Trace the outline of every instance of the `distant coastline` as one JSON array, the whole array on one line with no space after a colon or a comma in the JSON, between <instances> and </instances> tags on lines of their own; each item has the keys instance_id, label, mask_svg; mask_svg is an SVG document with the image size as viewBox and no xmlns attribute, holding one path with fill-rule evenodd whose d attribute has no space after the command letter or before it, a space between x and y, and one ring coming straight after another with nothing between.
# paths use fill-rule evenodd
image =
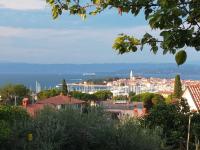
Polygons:
<instances>
[{"instance_id":1,"label":"distant coastline","mask_svg":"<svg viewBox=\"0 0 200 150\"><path fill-rule=\"evenodd\" d=\"M175 74L180 74L182 79L200 80L200 65L186 64L180 67L174 64L146 64L142 63L132 64L85 64L54 64L50 65L44 64L30 64L4 63L0 63L0 86L9 83L17 83L24 84L29 87L34 88L36 80L40 82L43 87L53 87L60 83L64 77L69 83L82 81L94 79L113 78L126 78L129 76L130 70L133 70L133 74L145 77L171 78L174 78ZM84 73L95 73L95 75L83 76Z\"/></svg>"}]
</instances>

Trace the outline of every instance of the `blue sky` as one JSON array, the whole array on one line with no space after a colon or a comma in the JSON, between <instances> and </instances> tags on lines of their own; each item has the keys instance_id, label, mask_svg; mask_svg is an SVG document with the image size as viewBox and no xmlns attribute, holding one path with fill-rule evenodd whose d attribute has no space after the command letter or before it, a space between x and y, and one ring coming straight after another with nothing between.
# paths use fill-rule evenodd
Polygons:
<instances>
[{"instance_id":1,"label":"blue sky","mask_svg":"<svg viewBox=\"0 0 200 150\"><path fill-rule=\"evenodd\" d=\"M56 20L52 20L50 7L42 0L0 0L0 50L1 48L0 62L14 62L37 63L43 63L47 64L56 63L72 63L76 64L83 63L138 63L142 62L155 63L165 63L174 62L174 57L171 55L160 55L162 54L155 55L150 52L148 46L142 51L144 52L131 53L123 55L118 55L112 48L113 40L120 33L125 33L134 35L137 37L141 37L145 32L149 32L155 35L159 35L159 31L151 31L147 25L142 14L137 17L127 15L119 16L116 10L108 10L97 16L88 17L86 21L82 21L79 16L71 16L65 13ZM198 61L199 53L198 53L191 49L192 53L190 51L188 58L189 63Z\"/></svg>"}]
</instances>

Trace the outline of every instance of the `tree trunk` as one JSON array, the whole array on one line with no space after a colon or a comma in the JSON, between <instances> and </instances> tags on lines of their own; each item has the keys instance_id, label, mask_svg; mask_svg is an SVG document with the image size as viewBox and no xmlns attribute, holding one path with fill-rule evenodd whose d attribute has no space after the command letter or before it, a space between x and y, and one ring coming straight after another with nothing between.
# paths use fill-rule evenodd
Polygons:
<instances>
[{"instance_id":1,"label":"tree trunk","mask_svg":"<svg viewBox=\"0 0 200 150\"><path fill-rule=\"evenodd\" d=\"M195 138L195 143L196 149L194 150L200 150L200 142L198 138L197 137L196 135Z\"/></svg>"}]
</instances>

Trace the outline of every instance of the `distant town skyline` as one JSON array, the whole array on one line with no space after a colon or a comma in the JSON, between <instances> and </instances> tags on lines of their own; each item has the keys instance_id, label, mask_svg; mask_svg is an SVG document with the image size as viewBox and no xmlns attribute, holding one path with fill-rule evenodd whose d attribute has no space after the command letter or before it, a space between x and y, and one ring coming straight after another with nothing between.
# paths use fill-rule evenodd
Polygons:
<instances>
[{"instance_id":1,"label":"distant town skyline","mask_svg":"<svg viewBox=\"0 0 200 150\"><path fill-rule=\"evenodd\" d=\"M53 20L51 16L51 10L44 0L1 0L0 3L0 50L1 48L0 62L14 62L37 63L42 63L46 64L59 63L83 64L88 63L163 63L174 63L174 55L162 55L162 50L156 55L151 53L147 46L143 51L144 52L131 53L123 55L119 55L111 48L115 37L121 33L126 33L140 38L145 32L150 32L155 35L159 35L159 31L151 31L146 22L142 14L135 18L131 15L127 14L120 16L116 10L108 10L97 16L91 16L86 19L86 21L82 21L80 17L76 16L71 16L67 14L64 14L56 20ZM200 54L191 48L191 52L188 53L187 63L198 62Z\"/></svg>"}]
</instances>

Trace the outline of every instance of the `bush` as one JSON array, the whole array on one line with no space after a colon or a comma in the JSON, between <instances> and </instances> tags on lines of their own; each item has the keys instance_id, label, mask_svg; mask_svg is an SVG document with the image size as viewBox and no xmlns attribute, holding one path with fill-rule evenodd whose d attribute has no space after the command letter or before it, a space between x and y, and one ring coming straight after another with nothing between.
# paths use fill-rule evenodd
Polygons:
<instances>
[{"instance_id":1,"label":"bush","mask_svg":"<svg viewBox=\"0 0 200 150\"><path fill-rule=\"evenodd\" d=\"M158 128L162 128L162 134L161 132L162 137L166 142L166 146L170 149L176 150L181 149L186 146L187 133L188 125L188 113L186 113L187 109L186 108L187 106L182 105L183 103L172 104L159 103L159 104L154 106L149 113L144 119L144 122L143 122L147 128L153 128L151 129ZM192 133L191 135L190 134L192 140Z\"/></svg>"},{"instance_id":2,"label":"bush","mask_svg":"<svg viewBox=\"0 0 200 150\"><path fill-rule=\"evenodd\" d=\"M131 149L146 150L153 150L160 149L160 139L155 133L143 128L137 123L135 121L129 120L125 121L124 123L120 123L112 120L109 115L100 111L94 110L87 114L81 114L78 112L70 109L61 111L55 111L51 109L47 109L40 112L34 120L32 128L33 138L33 142L29 146L35 149L49 150L58 149L62 150L66 149L71 150L120 150L125 148L127 150Z\"/></svg>"},{"instance_id":3,"label":"bush","mask_svg":"<svg viewBox=\"0 0 200 150\"><path fill-rule=\"evenodd\" d=\"M132 101L137 101L144 102L144 107L148 109L146 110L149 111L153 106L154 105L158 104L159 103L165 102L165 100L163 96L158 94L153 93L149 93L147 92L145 93L139 94L132 97L131 100Z\"/></svg>"},{"instance_id":4,"label":"bush","mask_svg":"<svg viewBox=\"0 0 200 150\"><path fill-rule=\"evenodd\" d=\"M105 101L112 98L113 94L111 91L107 90L100 90L102 91L98 91L93 94L97 97L97 100L100 100Z\"/></svg>"},{"instance_id":5,"label":"bush","mask_svg":"<svg viewBox=\"0 0 200 150\"><path fill-rule=\"evenodd\" d=\"M97 97L93 94L84 93L77 91L71 91L69 94L73 97L77 99L78 99L86 101L97 100Z\"/></svg>"},{"instance_id":6,"label":"bush","mask_svg":"<svg viewBox=\"0 0 200 150\"><path fill-rule=\"evenodd\" d=\"M37 114L33 119L27 120L22 120L21 123L13 125L12 130L13 136L10 136L10 138L6 148L2 148L0 149L33 150L74 150L123 150L121 149L131 150L135 149L140 150L160 150L161 141L159 137L156 132L146 129L142 128L139 123L133 120L126 120L122 122L115 121L111 119L110 115L101 111L102 110L92 109L88 114L83 114L77 111L69 109L66 110L56 111L50 108L46 108L37 113ZM33 140L28 142L27 136L30 132L33 136Z\"/></svg>"},{"instance_id":7,"label":"bush","mask_svg":"<svg viewBox=\"0 0 200 150\"><path fill-rule=\"evenodd\" d=\"M121 95L113 97L113 100L117 101L118 100L128 100L128 97L123 95Z\"/></svg>"},{"instance_id":8,"label":"bush","mask_svg":"<svg viewBox=\"0 0 200 150\"><path fill-rule=\"evenodd\" d=\"M3 120L12 124L15 121L20 121L24 119L29 117L25 109L22 108L17 106L10 106L4 105L0 105L0 120Z\"/></svg>"},{"instance_id":9,"label":"bush","mask_svg":"<svg viewBox=\"0 0 200 150\"><path fill-rule=\"evenodd\" d=\"M25 97L30 97L30 90L25 86L21 84L8 84L4 85L4 86L0 88L0 92L1 98L2 99L1 104L9 104L14 105L14 100L15 102L14 98L15 100L14 96L17 96L16 99L17 104L21 104L21 100Z\"/></svg>"},{"instance_id":10,"label":"bush","mask_svg":"<svg viewBox=\"0 0 200 150\"><path fill-rule=\"evenodd\" d=\"M62 91L59 89L51 89L47 90L44 90L39 93L38 92L38 96L37 94L39 100L47 99L48 98L59 95Z\"/></svg>"},{"instance_id":11,"label":"bush","mask_svg":"<svg viewBox=\"0 0 200 150\"><path fill-rule=\"evenodd\" d=\"M23 139L20 137L24 135L23 133L25 129L26 131L26 127L24 127L26 123L29 123L29 117L25 109L21 108L22 107L9 106L5 106L1 105L0 108L0 149L3 150L16 149L16 147L20 144Z\"/></svg>"}]
</instances>

